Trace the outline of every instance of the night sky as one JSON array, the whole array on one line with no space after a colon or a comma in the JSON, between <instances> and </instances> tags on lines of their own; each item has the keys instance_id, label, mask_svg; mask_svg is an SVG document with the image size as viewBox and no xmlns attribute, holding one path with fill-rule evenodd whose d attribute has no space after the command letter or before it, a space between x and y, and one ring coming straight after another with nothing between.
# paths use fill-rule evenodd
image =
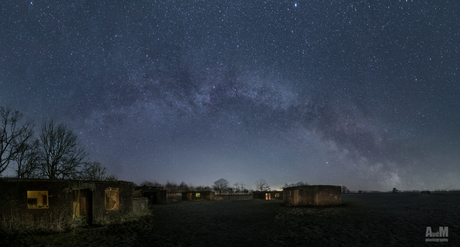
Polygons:
<instances>
[{"instance_id":1,"label":"night sky","mask_svg":"<svg viewBox=\"0 0 460 247\"><path fill-rule=\"evenodd\" d=\"M99 161L120 179L140 183L144 180L209 185L220 178L252 188L256 180L265 179L272 188L301 181L311 184L346 185L350 190L460 189L460 4L456 1L255 1L242 0L148 1L45 1L10 1L0 2L0 105L10 105L35 121L38 130L44 119L52 119L72 127L92 161Z\"/></svg>"}]
</instances>

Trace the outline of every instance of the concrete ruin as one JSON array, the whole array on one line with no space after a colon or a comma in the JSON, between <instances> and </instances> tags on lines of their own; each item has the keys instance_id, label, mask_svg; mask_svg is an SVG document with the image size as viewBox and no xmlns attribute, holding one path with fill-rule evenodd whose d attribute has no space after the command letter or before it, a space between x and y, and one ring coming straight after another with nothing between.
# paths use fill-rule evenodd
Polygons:
<instances>
[{"instance_id":1,"label":"concrete ruin","mask_svg":"<svg viewBox=\"0 0 460 247\"><path fill-rule=\"evenodd\" d=\"M251 200L253 199L253 195L251 194L221 194L219 195L215 195L213 200Z\"/></svg>"},{"instance_id":2,"label":"concrete ruin","mask_svg":"<svg viewBox=\"0 0 460 247\"><path fill-rule=\"evenodd\" d=\"M4 218L19 216L25 216L33 221L37 222L45 218L51 219L51 216L58 216L64 220L71 220L75 218L85 219L89 224L96 222L115 219L125 214L133 212L133 183L122 181L91 181L69 180L22 179L10 179L0 179L0 198L2 198L2 203L0 203L0 218Z\"/></svg>"},{"instance_id":3,"label":"concrete ruin","mask_svg":"<svg viewBox=\"0 0 460 247\"><path fill-rule=\"evenodd\" d=\"M215 194L215 192L211 191L184 191L186 192L182 192L182 200L184 201L203 200L214 200Z\"/></svg>"},{"instance_id":4,"label":"concrete ruin","mask_svg":"<svg viewBox=\"0 0 460 247\"><path fill-rule=\"evenodd\" d=\"M134 195L135 197L139 196L148 198L148 205L150 205L166 203L166 190L163 189L163 187L151 186L137 186L134 191Z\"/></svg>"},{"instance_id":5,"label":"concrete ruin","mask_svg":"<svg viewBox=\"0 0 460 247\"><path fill-rule=\"evenodd\" d=\"M136 214L146 214L149 212L148 203L148 198L146 197L133 197L133 213Z\"/></svg>"},{"instance_id":6,"label":"concrete ruin","mask_svg":"<svg viewBox=\"0 0 460 247\"><path fill-rule=\"evenodd\" d=\"M298 206L316 206L339 205L342 203L341 186L323 185L307 185L303 186L299 186L286 188L284 190L284 202L289 205Z\"/></svg>"},{"instance_id":7,"label":"concrete ruin","mask_svg":"<svg viewBox=\"0 0 460 247\"><path fill-rule=\"evenodd\" d=\"M253 199L272 200L283 200L283 196L284 192L282 191L254 191L253 194Z\"/></svg>"}]
</instances>

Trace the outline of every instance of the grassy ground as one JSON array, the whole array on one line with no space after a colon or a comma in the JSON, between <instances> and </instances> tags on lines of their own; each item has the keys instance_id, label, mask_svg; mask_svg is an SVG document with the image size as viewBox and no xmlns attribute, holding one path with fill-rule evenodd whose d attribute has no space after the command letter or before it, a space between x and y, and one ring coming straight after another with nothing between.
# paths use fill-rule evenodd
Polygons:
<instances>
[{"instance_id":1,"label":"grassy ground","mask_svg":"<svg viewBox=\"0 0 460 247\"><path fill-rule=\"evenodd\" d=\"M399 193L401 194L353 194L343 195L343 205L335 207L291 207L284 205L279 201L248 200L242 201L203 201L171 203L152 207L153 216L144 216L137 221L112 224L105 227L82 229L75 233L71 232L55 234L0 235L0 246L137 246L283 246L425 246L426 227L430 225L435 232L440 225L449 227L448 243L432 243L433 246L460 246L460 193L423 195Z\"/></svg>"}]
</instances>

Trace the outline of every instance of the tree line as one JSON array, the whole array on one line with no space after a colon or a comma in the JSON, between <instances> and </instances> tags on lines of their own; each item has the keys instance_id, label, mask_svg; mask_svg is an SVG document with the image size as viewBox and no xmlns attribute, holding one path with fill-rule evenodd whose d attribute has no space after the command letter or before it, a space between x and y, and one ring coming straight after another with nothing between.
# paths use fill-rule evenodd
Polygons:
<instances>
[{"instance_id":1,"label":"tree line","mask_svg":"<svg viewBox=\"0 0 460 247\"><path fill-rule=\"evenodd\" d=\"M160 187L164 188L167 192L172 193L177 193L187 191L210 191L212 190L219 193L239 194L248 193L251 191L245 188L245 184L241 183L236 183L232 186L230 186L228 181L222 178L214 182L214 185L210 186L203 186L201 185L197 186L189 185L184 182L178 184L174 182L168 181L164 184L159 183L155 181L153 182L147 180L141 183L140 182L140 186L151 186Z\"/></svg>"},{"instance_id":2,"label":"tree line","mask_svg":"<svg viewBox=\"0 0 460 247\"><path fill-rule=\"evenodd\" d=\"M160 187L164 188L167 192L172 193L177 193L187 191L210 191L212 190L220 194L246 194L255 190L251 189L248 189L244 183L235 183L232 187L227 179L221 178L214 182L213 186L198 186L188 185L184 182L178 183L168 181L164 184L159 183L155 181L153 182L145 180L144 182L140 183L140 186L151 186ZM270 187L264 179L260 179L255 182L254 186L256 191L269 191Z\"/></svg>"},{"instance_id":3,"label":"tree line","mask_svg":"<svg viewBox=\"0 0 460 247\"><path fill-rule=\"evenodd\" d=\"M23 114L9 106L0 106L0 177L8 167L14 167L14 177L21 178L69 179L98 180L116 180L116 177L110 174L107 168L98 162L92 162L88 160L88 154L79 144L77 136L70 128L63 124L59 124L52 120L44 121L38 133L34 131L35 124L30 120L24 118Z\"/></svg>"},{"instance_id":4,"label":"tree line","mask_svg":"<svg viewBox=\"0 0 460 247\"><path fill-rule=\"evenodd\" d=\"M178 184L174 182L168 181L164 184L159 183L155 181L153 182L146 180L139 184L139 185L135 184L135 186L146 186L161 187L165 189L168 193L177 193L187 191L207 191L212 190L212 188L208 186L197 186L189 185L184 182L182 182Z\"/></svg>"},{"instance_id":5,"label":"tree line","mask_svg":"<svg viewBox=\"0 0 460 247\"><path fill-rule=\"evenodd\" d=\"M257 180L254 184L254 189L247 189L245 184L241 183L235 183L232 187L227 179L221 178L214 182L213 186L196 186L188 185L184 182L178 183L168 181L164 184L159 183L155 181L151 182L146 180L139 185L142 186L151 186L160 187L164 188L167 192L172 193L177 193L187 191L209 191L213 190L219 194L246 194L255 191L270 191L271 189L267 182L263 179ZM300 181L301 182L286 184L281 188L283 189L293 187L308 185L308 183ZM343 193L349 193L349 191L344 185L342 188Z\"/></svg>"}]
</instances>

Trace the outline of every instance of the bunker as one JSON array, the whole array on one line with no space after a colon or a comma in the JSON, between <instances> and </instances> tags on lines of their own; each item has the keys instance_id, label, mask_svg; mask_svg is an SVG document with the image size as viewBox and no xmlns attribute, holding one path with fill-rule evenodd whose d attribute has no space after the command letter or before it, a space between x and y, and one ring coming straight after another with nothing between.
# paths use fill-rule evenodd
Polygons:
<instances>
[{"instance_id":1,"label":"bunker","mask_svg":"<svg viewBox=\"0 0 460 247\"><path fill-rule=\"evenodd\" d=\"M253 194L253 199L272 200L283 200L283 191L254 191Z\"/></svg>"},{"instance_id":2,"label":"bunker","mask_svg":"<svg viewBox=\"0 0 460 247\"><path fill-rule=\"evenodd\" d=\"M298 206L316 206L339 205L342 203L341 186L325 185L306 185L304 186L289 187L284 189L284 202L289 205Z\"/></svg>"},{"instance_id":3,"label":"bunker","mask_svg":"<svg viewBox=\"0 0 460 247\"><path fill-rule=\"evenodd\" d=\"M184 191L186 192L182 192L182 199L183 201L202 200L214 200L215 192L211 191Z\"/></svg>"},{"instance_id":4,"label":"bunker","mask_svg":"<svg viewBox=\"0 0 460 247\"><path fill-rule=\"evenodd\" d=\"M136 197L140 196L148 198L148 205L150 205L166 203L166 190L163 189L163 187L151 186L136 186L134 192L134 196Z\"/></svg>"},{"instance_id":5,"label":"bunker","mask_svg":"<svg viewBox=\"0 0 460 247\"><path fill-rule=\"evenodd\" d=\"M28 221L33 222L60 220L70 220L77 218L86 220L89 224L100 221L115 219L125 214L133 212L133 183L122 181L95 181L73 180L18 179L9 179L0 179L0 198L2 198L2 203L0 203L0 219L7 219L10 217L26 217Z\"/></svg>"}]
</instances>

